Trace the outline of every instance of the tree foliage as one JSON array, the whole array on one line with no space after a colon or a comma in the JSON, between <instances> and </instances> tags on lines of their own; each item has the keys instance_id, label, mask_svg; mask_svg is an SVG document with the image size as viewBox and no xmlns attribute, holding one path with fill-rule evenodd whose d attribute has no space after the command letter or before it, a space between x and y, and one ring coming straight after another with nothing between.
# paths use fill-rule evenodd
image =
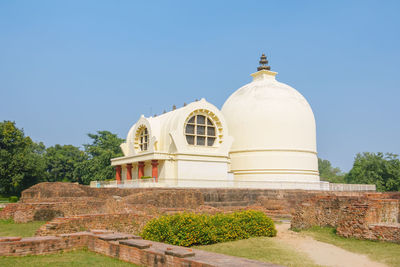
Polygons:
<instances>
[{"instance_id":1,"label":"tree foliage","mask_svg":"<svg viewBox=\"0 0 400 267\"><path fill-rule=\"evenodd\" d=\"M76 172L77 165L87 159L86 154L77 147L70 145L58 145L46 148L45 159L47 174L46 180L51 182L60 181L78 182L82 182L80 178Z\"/></svg>"},{"instance_id":2,"label":"tree foliage","mask_svg":"<svg viewBox=\"0 0 400 267\"><path fill-rule=\"evenodd\" d=\"M361 154L359 152L356 157L352 168L349 173L345 176L345 180L347 183L364 184L375 184L378 191L400 191L400 160L398 159L398 155L390 153L385 154L380 152L374 153L365 152Z\"/></svg>"},{"instance_id":3,"label":"tree foliage","mask_svg":"<svg viewBox=\"0 0 400 267\"><path fill-rule=\"evenodd\" d=\"M321 180L327 181L333 183L344 183L344 174L338 167L334 168L329 160L325 160L320 158L318 158L318 167L320 175Z\"/></svg>"},{"instance_id":4,"label":"tree foliage","mask_svg":"<svg viewBox=\"0 0 400 267\"><path fill-rule=\"evenodd\" d=\"M121 150L120 145L124 140L120 138L115 134L108 131L98 131L97 134L87 134L92 139L92 143L84 145L85 151L89 159L78 163L76 173L84 184L88 184L94 180L100 181L101 180L113 179L115 175L115 170L110 164L111 157L112 158L118 157L123 155Z\"/></svg>"},{"instance_id":5,"label":"tree foliage","mask_svg":"<svg viewBox=\"0 0 400 267\"><path fill-rule=\"evenodd\" d=\"M90 144L84 145L84 151L72 145L55 145L46 149L43 143L36 143L32 141L30 137L25 136L23 130L17 128L14 122L4 121L0 123L0 194L9 195L19 195L21 191L39 182L46 181L54 182L59 181L77 182L87 184L93 180L100 180L113 179L115 174L114 168L110 166L110 159L115 157L122 156L120 145L123 141L114 134L108 131L99 131L95 134L88 134L92 141Z\"/></svg>"},{"instance_id":6,"label":"tree foliage","mask_svg":"<svg viewBox=\"0 0 400 267\"><path fill-rule=\"evenodd\" d=\"M22 190L31 186L41 181L45 175L45 164L43 158L43 154L45 150L45 146L41 143L38 144L32 141L30 137L25 137L23 130L17 128L15 122L5 121L0 123L0 194L9 195L14 194L19 195Z\"/></svg>"}]
</instances>

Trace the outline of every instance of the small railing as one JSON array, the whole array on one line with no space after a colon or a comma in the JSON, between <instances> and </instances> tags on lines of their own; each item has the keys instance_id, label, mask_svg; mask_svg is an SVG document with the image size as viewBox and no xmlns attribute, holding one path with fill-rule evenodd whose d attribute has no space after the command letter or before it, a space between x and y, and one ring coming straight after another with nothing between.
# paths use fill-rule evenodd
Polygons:
<instances>
[{"instance_id":1,"label":"small railing","mask_svg":"<svg viewBox=\"0 0 400 267\"><path fill-rule=\"evenodd\" d=\"M167 179L163 178L158 181L152 177L147 179L122 180L118 184L116 180L110 181L92 181L90 184L91 187L102 188L112 187L117 188L135 188L158 187L175 187L188 188L192 187L207 188L259 188L282 189L292 189L315 190L322 190L326 191L329 190L329 182L294 182L272 181L257 181L223 180L211 179L207 180L191 179Z\"/></svg>"},{"instance_id":2,"label":"small railing","mask_svg":"<svg viewBox=\"0 0 400 267\"><path fill-rule=\"evenodd\" d=\"M91 181L90 183L90 187L99 188L111 188L122 187L126 188L135 187L150 187L144 185L149 185L157 183L155 178L147 178L145 179L141 179L118 181L117 180L105 181Z\"/></svg>"},{"instance_id":3,"label":"small railing","mask_svg":"<svg viewBox=\"0 0 400 267\"><path fill-rule=\"evenodd\" d=\"M210 180L188 179L169 179L163 178L158 181L154 178L147 178L145 179L141 179L125 180L117 182L116 180L108 181L93 181L90 183L90 187L101 188L137 188L160 187L175 187L188 188L192 187L207 188L254 188L277 189L294 189L307 190L330 191L376 191L376 185L360 184L335 184L324 181L306 182L280 181L252 181L248 180L244 181L238 180Z\"/></svg>"},{"instance_id":4,"label":"small railing","mask_svg":"<svg viewBox=\"0 0 400 267\"><path fill-rule=\"evenodd\" d=\"M329 190L332 191L376 191L376 185L374 184L344 184L330 183L329 186Z\"/></svg>"}]
</instances>

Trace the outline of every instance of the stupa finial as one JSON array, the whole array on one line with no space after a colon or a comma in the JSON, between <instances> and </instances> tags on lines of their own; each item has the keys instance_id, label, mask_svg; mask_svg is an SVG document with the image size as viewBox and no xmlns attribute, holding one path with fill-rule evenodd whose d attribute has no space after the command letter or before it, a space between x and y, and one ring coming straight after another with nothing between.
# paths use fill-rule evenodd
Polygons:
<instances>
[{"instance_id":1,"label":"stupa finial","mask_svg":"<svg viewBox=\"0 0 400 267\"><path fill-rule=\"evenodd\" d=\"M268 62L267 58L264 53L263 53L261 57L260 56L260 60L259 62L260 66L256 69L259 71L264 70L270 70L270 66L267 66Z\"/></svg>"}]
</instances>

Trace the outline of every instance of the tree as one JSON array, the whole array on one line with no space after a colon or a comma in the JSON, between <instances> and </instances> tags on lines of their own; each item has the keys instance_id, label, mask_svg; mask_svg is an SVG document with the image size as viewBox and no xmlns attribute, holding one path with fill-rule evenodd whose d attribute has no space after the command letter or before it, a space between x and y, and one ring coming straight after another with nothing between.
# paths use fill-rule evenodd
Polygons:
<instances>
[{"instance_id":1,"label":"tree","mask_svg":"<svg viewBox=\"0 0 400 267\"><path fill-rule=\"evenodd\" d=\"M75 175L81 178L81 179L84 184L88 184L94 180L102 180L113 179L115 175L115 170L110 164L111 157L112 158L118 157L123 155L121 150L120 145L124 140L120 138L115 134L108 131L98 131L97 134L87 134L92 140L92 144L84 144L85 152L89 159L78 164Z\"/></svg>"},{"instance_id":2,"label":"tree","mask_svg":"<svg viewBox=\"0 0 400 267\"><path fill-rule=\"evenodd\" d=\"M79 163L87 159L86 154L77 147L70 145L62 145L57 144L56 146L50 147L46 149L45 157L47 174L46 180L52 182L58 181L79 182L83 182L76 175L75 169L76 169Z\"/></svg>"},{"instance_id":3,"label":"tree","mask_svg":"<svg viewBox=\"0 0 400 267\"><path fill-rule=\"evenodd\" d=\"M358 153L356 157L352 168L348 174L345 177L346 182L350 183L363 184L375 184L378 191L400 191L400 160L398 159L398 155L390 153L385 154L380 152L376 153L363 152L362 154Z\"/></svg>"},{"instance_id":4,"label":"tree","mask_svg":"<svg viewBox=\"0 0 400 267\"><path fill-rule=\"evenodd\" d=\"M318 167L321 179L325 181L328 181L334 183L344 183L344 175L339 168L335 168L331 165L330 161L321 159L322 158L318 158Z\"/></svg>"},{"instance_id":5,"label":"tree","mask_svg":"<svg viewBox=\"0 0 400 267\"><path fill-rule=\"evenodd\" d=\"M30 137L25 137L23 130L17 128L14 122L8 121L0 122L0 194L11 195L19 195L21 191L41 181L45 175L45 163L43 158L43 154L45 150L45 146L41 143L38 144L32 141Z\"/></svg>"}]
</instances>

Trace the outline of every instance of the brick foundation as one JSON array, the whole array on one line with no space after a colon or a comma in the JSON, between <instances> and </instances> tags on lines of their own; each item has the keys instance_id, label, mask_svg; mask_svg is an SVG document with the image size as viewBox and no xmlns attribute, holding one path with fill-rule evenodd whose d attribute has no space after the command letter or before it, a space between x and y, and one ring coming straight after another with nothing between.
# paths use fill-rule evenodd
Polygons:
<instances>
[{"instance_id":1,"label":"brick foundation","mask_svg":"<svg viewBox=\"0 0 400 267\"><path fill-rule=\"evenodd\" d=\"M64 219L56 218L41 228L38 234L43 235L73 232L78 232L90 228L97 227L132 233L138 233L145 222L152 217L183 211L208 213L229 212L241 209L253 209L262 211L272 218L293 218L292 225L296 228L305 228L315 225L337 227L338 233L343 236L352 236L360 238L379 239L397 242L398 238L399 208L400 192L386 193L354 192L337 192L293 190L244 189L220 188L123 188L93 188L77 184L55 182L37 184L22 192L22 196L19 203L8 204L0 213L0 219L6 219L10 218L17 222L26 222L34 220L38 214L52 214L59 216L64 216Z\"/></svg>"},{"instance_id":2,"label":"brick foundation","mask_svg":"<svg viewBox=\"0 0 400 267\"><path fill-rule=\"evenodd\" d=\"M12 219L16 222L23 223L35 220L35 216L39 210L49 210L57 212L66 216L77 215L81 214L105 212L104 205L104 201L98 200L85 200L75 199L75 201L70 201L66 202L63 198L64 202L51 202L17 203L13 203L7 204L5 208L0 212L0 219Z\"/></svg>"},{"instance_id":3,"label":"brick foundation","mask_svg":"<svg viewBox=\"0 0 400 267\"><path fill-rule=\"evenodd\" d=\"M119 233L111 233L107 231L92 231L72 234L65 234L56 236L52 236L25 238L4 238L0 237L0 256L9 256L42 255L61 251L87 247L91 251L131 263L147 266L167 267L182 266L204 267L219 266L227 266L231 267L240 266L262 266L277 267L277 265L231 256L170 245L162 243L144 240L137 236Z\"/></svg>"},{"instance_id":4,"label":"brick foundation","mask_svg":"<svg viewBox=\"0 0 400 267\"><path fill-rule=\"evenodd\" d=\"M56 218L41 226L36 232L36 236L44 236L58 234L71 233L85 231L92 229L103 229L133 234L138 234L147 222L154 217L149 215L129 213L118 213L114 214L93 214L73 216L61 218Z\"/></svg>"},{"instance_id":5,"label":"brick foundation","mask_svg":"<svg viewBox=\"0 0 400 267\"><path fill-rule=\"evenodd\" d=\"M138 210L145 210L144 206L162 209L173 209L196 210L206 206L215 208L219 210L234 210L238 208L257 207L265 211L268 216L279 218L290 218L291 214L295 212L296 206L312 196L318 195L329 196L363 196L366 192L338 192L291 190L245 189L232 189L214 188L210 189L170 188L128 188L124 189L116 188L92 188L78 184L54 182L55 183L40 183L22 192L22 196L19 203L9 204L0 213L0 219L13 219L18 222L27 222L33 220L36 211L46 209L60 212L66 216L71 216L83 214L118 213L134 212ZM382 198L388 198L380 193L376 193ZM400 198L400 192L397 197Z\"/></svg>"}]
</instances>

